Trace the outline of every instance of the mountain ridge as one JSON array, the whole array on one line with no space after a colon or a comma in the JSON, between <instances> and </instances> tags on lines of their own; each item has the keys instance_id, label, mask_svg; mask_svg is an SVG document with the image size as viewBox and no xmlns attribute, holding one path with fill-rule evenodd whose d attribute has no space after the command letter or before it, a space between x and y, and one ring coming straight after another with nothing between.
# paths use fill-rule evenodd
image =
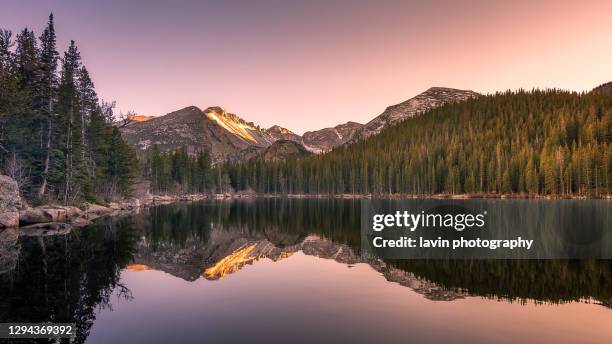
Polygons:
<instances>
[{"instance_id":1,"label":"mountain ridge","mask_svg":"<svg viewBox=\"0 0 612 344\"><path fill-rule=\"evenodd\" d=\"M466 90L444 87L430 87L429 89L407 100L397 104L389 106L378 116L369 121L360 129L356 132L351 140L346 143L350 144L377 134L387 127L394 125L408 118L422 114L430 110L451 102L460 102L472 98L480 96L480 94L470 90Z\"/></svg>"},{"instance_id":2,"label":"mountain ridge","mask_svg":"<svg viewBox=\"0 0 612 344\"><path fill-rule=\"evenodd\" d=\"M127 142L143 154L155 144L163 151L170 151L185 147L190 155L205 150L209 152L214 163L225 161L243 161L266 154L265 150L279 140L288 140L303 146L308 151L314 153L326 153L339 146L353 143L379 133L384 129L408 118L413 117L450 102L459 102L481 95L473 91L441 87L431 87L425 91L403 102L387 107L383 113L369 121L365 125L352 121L313 131L308 131L301 135L278 125L273 125L266 129L218 106L210 106L203 110L195 106L189 106L162 116L150 118L142 121L135 121L121 128L122 133ZM282 156L306 156L299 147L284 142L276 153L264 160L270 161Z\"/></svg>"}]
</instances>

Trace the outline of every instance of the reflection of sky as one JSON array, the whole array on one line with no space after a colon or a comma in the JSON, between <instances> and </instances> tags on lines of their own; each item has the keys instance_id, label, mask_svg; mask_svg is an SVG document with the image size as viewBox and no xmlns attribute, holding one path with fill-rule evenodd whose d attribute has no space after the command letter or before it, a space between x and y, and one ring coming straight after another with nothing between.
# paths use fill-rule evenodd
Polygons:
<instances>
[{"instance_id":1,"label":"reflection of sky","mask_svg":"<svg viewBox=\"0 0 612 344\"><path fill-rule=\"evenodd\" d=\"M556 305L538 305L501 302L473 297L448 302L428 300L408 288L388 282L368 265L359 264L351 268L337 262L305 255L301 252L275 263L265 258L217 281L209 281L201 278L191 283L159 271L123 271L122 282L133 292L133 301L119 301L113 296L113 310L100 310L87 343L138 342L158 343L220 341L251 341L255 339L290 342L330 339L374 342L403 341L423 341L506 342L510 343L541 342L603 343L612 338L612 312L605 307L579 303Z\"/></svg>"},{"instance_id":2,"label":"reflection of sky","mask_svg":"<svg viewBox=\"0 0 612 344\"><path fill-rule=\"evenodd\" d=\"M219 105L265 127L278 124L299 132L330 126L350 120L364 122L381 113L385 107L405 100L432 86L447 86L485 92L519 88L552 87L582 91L612 79L612 26L610 22L612 2L608 1L491 1L288 1L281 0L251 1L91 1L44 1L17 0L1 2L0 26L16 31L27 25L39 34L50 10L56 14L58 42L63 50L70 39L76 40L102 98L117 101L120 108L134 110L143 115L160 115L191 105L202 107Z\"/></svg>"}]
</instances>

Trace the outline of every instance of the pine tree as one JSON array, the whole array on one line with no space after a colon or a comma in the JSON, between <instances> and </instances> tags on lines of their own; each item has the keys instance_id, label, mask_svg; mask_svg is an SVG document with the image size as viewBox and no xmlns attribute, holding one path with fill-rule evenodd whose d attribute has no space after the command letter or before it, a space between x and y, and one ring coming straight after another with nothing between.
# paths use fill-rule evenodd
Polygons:
<instances>
[{"instance_id":1,"label":"pine tree","mask_svg":"<svg viewBox=\"0 0 612 344\"><path fill-rule=\"evenodd\" d=\"M44 135L42 169L39 182L39 187L37 192L39 200L47 191L47 181L49 177L52 155L53 134L57 131L56 115L54 111L54 106L57 95L57 68L59 55L56 46L56 38L53 17L51 12L47 25L39 39L40 41L40 76L38 94L38 101L40 102L44 119L41 123L41 135Z\"/></svg>"}]
</instances>

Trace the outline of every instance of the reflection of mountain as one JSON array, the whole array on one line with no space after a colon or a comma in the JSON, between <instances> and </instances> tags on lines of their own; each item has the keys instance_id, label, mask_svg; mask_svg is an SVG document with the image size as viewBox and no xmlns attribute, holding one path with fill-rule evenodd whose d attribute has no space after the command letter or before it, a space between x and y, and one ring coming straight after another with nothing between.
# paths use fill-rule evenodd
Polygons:
<instances>
[{"instance_id":1,"label":"reflection of mountain","mask_svg":"<svg viewBox=\"0 0 612 344\"><path fill-rule=\"evenodd\" d=\"M218 280L262 259L269 259L273 261L278 261L291 256L295 252L302 251L304 254L326 259L332 259L340 263L350 265L360 263L366 263L379 272L388 280L410 288L432 300L444 300L448 301L464 297L465 292L448 290L436 284L417 277L412 273L393 267L378 259L365 260L348 245L335 243L330 240L314 235L303 238L280 233L274 235L282 244L274 244L263 234L250 236L239 230L221 230L217 229L211 231L209 241L202 246L189 244L182 248L177 248L172 245L166 246L161 250L159 245L154 253L145 240L141 241L134 263L138 266L145 266L160 270L189 281L197 280L200 276L210 280ZM284 245L290 241L294 244Z\"/></svg>"},{"instance_id":2,"label":"reflection of mountain","mask_svg":"<svg viewBox=\"0 0 612 344\"><path fill-rule=\"evenodd\" d=\"M219 264L207 278L217 279L264 258L277 260L297 251L347 264L367 263L391 281L408 286L432 298L449 299L454 295L442 295L445 289L456 295L468 294L512 301L529 299L544 302L559 303L593 298L606 305L612 297L612 260L428 260L366 261L360 258L360 200L276 199L272 198L225 202L206 202L186 204L176 204L149 209L133 219L136 228L140 228L142 237L134 263L149 265L154 269L162 270L189 281L206 274L206 270ZM558 223L553 220L567 213L568 202L537 203L538 207L528 201L504 203L511 208L505 210L500 221L510 223L519 213L524 223L537 223L542 232ZM257 243L247 254L232 256L239 259L224 259L233 253Z\"/></svg>"}]
</instances>

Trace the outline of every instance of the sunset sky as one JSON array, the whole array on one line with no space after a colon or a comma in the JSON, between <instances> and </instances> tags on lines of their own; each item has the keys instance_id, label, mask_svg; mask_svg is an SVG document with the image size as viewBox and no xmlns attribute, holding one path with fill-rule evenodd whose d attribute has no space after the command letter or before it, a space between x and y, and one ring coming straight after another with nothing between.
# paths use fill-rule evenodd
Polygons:
<instances>
[{"instance_id":1,"label":"sunset sky","mask_svg":"<svg viewBox=\"0 0 612 344\"><path fill-rule=\"evenodd\" d=\"M612 80L612 1L507 1L505 5L499 1L284 1L1 1L0 27L17 31L27 26L40 33L51 11L55 14L59 46L63 50L70 39L76 40L101 98L116 101L120 110L133 110L142 115L161 115L191 105L202 107L217 105L265 127L278 124L299 133L334 125L350 120L364 123L382 112L386 106L406 100L432 86L445 86L487 93L505 89L554 87L582 91Z\"/></svg>"}]
</instances>

